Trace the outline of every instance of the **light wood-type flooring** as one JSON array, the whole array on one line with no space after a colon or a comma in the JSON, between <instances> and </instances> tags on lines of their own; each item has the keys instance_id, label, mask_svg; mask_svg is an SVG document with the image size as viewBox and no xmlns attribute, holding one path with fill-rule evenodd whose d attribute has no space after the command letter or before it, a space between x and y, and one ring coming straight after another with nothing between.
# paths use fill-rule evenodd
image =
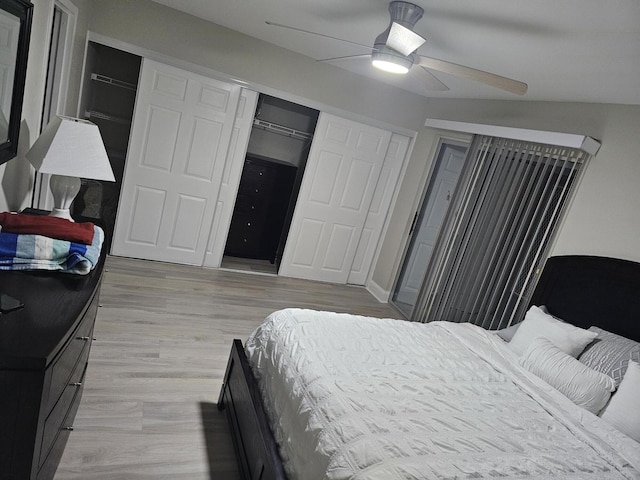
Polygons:
<instances>
[{"instance_id":1,"label":"light wood-type flooring","mask_svg":"<svg viewBox=\"0 0 640 480\"><path fill-rule=\"evenodd\" d=\"M389 305L380 303L363 288L276 277L109 257L101 291L101 307L98 312L83 396L70 438L56 476L55 480L125 480L148 479L171 480L235 480L240 478L224 412L217 412L216 403L233 337L243 339L271 312L284 307L300 307L399 318L399 314Z\"/></svg>"}]
</instances>

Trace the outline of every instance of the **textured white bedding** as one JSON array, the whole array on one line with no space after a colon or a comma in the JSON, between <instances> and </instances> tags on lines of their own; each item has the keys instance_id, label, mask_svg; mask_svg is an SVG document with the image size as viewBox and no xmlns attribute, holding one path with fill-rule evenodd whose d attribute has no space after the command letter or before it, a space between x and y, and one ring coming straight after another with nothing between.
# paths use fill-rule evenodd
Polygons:
<instances>
[{"instance_id":1,"label":"textured white bedding","mask_svg":"<svg viewBox=\"0 0 640 480\"><path fill-rule=\"evenodd\" d=\"M640 479L640 444L621 434L594 415L577 406L518 365L516 357L498 337L474 325L439 322L424 324L288 308L270 315L245 343L245 350L257 380L289 480L340 479L379 479L383 480L513 478L524 479Z\"/></svg>"}]
</instances>

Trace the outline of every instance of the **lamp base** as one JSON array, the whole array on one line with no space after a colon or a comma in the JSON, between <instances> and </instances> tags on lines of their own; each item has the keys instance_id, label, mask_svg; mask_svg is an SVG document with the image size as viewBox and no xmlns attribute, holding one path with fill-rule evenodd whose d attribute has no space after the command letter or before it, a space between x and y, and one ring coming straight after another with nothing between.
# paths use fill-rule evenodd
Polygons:
<instances>
[{"instance_id":1,"label":"lamp base","mask_svg":"<svg viewBox=\"0 0 640 480\"><path fill-rule=\"evenodd\" d=\"M73 222L69 209L75 197L79 191L81 186L81 182L79 178L53 174L50 179L49 184L54 200L54 207L49 216L64 218Z\"/></svg>"}]
</instances>

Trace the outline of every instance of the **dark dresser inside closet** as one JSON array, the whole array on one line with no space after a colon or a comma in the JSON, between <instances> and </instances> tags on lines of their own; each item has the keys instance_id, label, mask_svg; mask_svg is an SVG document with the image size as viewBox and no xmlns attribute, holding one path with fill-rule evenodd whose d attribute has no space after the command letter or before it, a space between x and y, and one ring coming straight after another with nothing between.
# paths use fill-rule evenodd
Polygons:
<instances>
[{"instance_id":1,"label":"dark dresser inside closet","mask_svg":"<svg viewBox=\"0 0 640 480\"><path fill-rule=\"evenodd\" d=\"M225 253L232 256L247 258L264 259L274 263L277 249L284 224L285 218L297 171L297 167L267 159L261 159L257 156L247 155L240 183L226 247Z\"/></svg>"},{"instance_id":2,"label":"dark dresser inside closet","mask_svg":"<svg viewBox=\"0 0 640 480\"><path fill-rule=\"evenodd\" d=\"M224 256L266 261L277 266L284 250L290 224L319 112L313 109L263 94L259 98L228 236Z\"/></svg>"}]
</instances>

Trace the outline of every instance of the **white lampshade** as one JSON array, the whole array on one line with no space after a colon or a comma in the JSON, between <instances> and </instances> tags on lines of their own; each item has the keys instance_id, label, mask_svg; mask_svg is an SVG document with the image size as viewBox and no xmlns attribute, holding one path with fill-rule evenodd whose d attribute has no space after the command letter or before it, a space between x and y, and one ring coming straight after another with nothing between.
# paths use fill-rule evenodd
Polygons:
<instances>
[{"instance_id":1,"label":"white lampshade","mask_svg":"<svg viewBox=\"0 0 640 480\"><path fill-rule=\"evenodd\" d=\"M40 136L25 156L39 173L52 175L49 184L54 200L54 206L50 215L65 218L73 222L70 212L71 205L81 186L80 178L110 181L114 182L115 178L97 125L85 120L61 116L52 119Z\"/></svg>"},{"instance_id":2,"label":"white lampshade","mask_svg":"<svg viewBox=\"0 0 640 480\"><path fill-rule=\"evenodd\" d=\"M98 180L116 181L98 127L93 123L85 120L61 116L53 118L25 156L37 171L43 173Z\"/></svg>"}]
</instances>

